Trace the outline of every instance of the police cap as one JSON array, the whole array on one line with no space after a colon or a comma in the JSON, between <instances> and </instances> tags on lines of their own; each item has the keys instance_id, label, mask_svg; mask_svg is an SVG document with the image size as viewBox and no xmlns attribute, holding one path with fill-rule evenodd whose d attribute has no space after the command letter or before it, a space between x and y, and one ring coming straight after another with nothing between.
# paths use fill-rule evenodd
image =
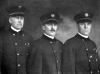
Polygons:
<instances>
[{"instance_id":1,"label":"police cap","mask_svg":"<svg viewBox=\"0 0 100 74\"><path fill-rule=\"evenodd\" d=\"M26 10L24 6L12 6L14 7L10 7L7 9L9 16L24 16L24 14L25 10Z\"/></svg>"},{"instance_id":2,"label":"police cap","mask_svg":"<svg viewBox=\"0 0 100 74\"><path fill-rule=\"evenodd\" d=\"M50 12L48 13L47 13L41 16L40 19L42 23L58 23L58 22L60 19L60 17L58 13L54 12Z\"/></svg>"},{"instance_id":3,"label":"police cap","mask_svg":"<svg viewBox=\"0 0 100 74\"><path fill-rule=\"evenodd\" d=\"M92 22L93 15L91 13L87 12L82 12L78 14L74 17L74 20L78 23L88 22Z\"/></svg>"}]
</instances>

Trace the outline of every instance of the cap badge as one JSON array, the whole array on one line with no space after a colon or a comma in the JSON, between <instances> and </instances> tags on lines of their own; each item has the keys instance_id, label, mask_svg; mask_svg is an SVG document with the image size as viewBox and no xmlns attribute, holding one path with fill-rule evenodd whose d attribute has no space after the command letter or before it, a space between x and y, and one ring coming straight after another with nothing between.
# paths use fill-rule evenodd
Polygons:
<instances>
[{"instance_id":1,"label":"cap badge","mask_svg":"<svg viewBox=\"0 0 100 74\"><path fill-rule=\"evenodd\" d=\"M18 8L22 8L22 6L18 6Z\"/></svg>"},{"instance_id":2,"label":"cap badge","mask_svg":"<svg viewBox=\"0 0 100 74\"><path fill-rule=\"evenodd\" d=\"M51 17L55 17L55 15L53 14L51 14Z\"/></svg>"},{"instance_id":3,"label":"cap badge","mask_svg":"<svg viewBox=\"0 0 100 74\"><path fill-rule=\"evenodd\" d=\"M88 17L90 15L87 13L85 13L85 16Z\"/></svg>"}]
</instances>

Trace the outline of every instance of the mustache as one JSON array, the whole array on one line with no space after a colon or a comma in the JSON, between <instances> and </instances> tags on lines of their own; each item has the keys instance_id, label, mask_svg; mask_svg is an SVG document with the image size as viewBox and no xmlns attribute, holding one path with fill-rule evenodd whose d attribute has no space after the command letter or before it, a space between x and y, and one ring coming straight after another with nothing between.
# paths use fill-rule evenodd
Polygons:
<instances>
[{"instance_id":1,"label":"mustache","mask_svg":"<svg viewBox=\"0 0 100 74\"><path fill-rule=\"evenodd\" d=\"M51 29L50 31L57 31L55 29Z\"/></svg>"}]
</instances>

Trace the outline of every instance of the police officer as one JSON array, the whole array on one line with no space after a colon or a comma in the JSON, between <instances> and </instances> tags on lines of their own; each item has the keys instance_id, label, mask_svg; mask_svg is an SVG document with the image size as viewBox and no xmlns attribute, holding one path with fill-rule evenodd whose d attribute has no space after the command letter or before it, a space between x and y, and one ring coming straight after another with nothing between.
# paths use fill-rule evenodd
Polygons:
<instances>
[{"instance_id":1,"label":"police officer","mask_svg":"<svg viewBox=\"0 0 100 74\"><path fill-rule=\"evenodd\" d=\"M89 35L91 31L92 25L92 21L93 15L91 13L87 12L82 12L78 14L74 17L75 22L76 21L78 29L78 33L72 38L66 41L64 45L63 51L62 62L62 70L63 74L68 74L66 73L71 74L100 74L99 63L100 63L99 60L97 51L97 47L95 43L89 38Z\"/></svg>"},{"instance_id":2,"label":"police officer","mask_svg":"<svg viewBox=\"0 0 100 74\"><path fill-rule=\"evenodd\" d=\"M32 36L28 34L28 33L23 30L24 22L24 17L25 7L21 6L15 6L8 8L8 10L7 10L9 14L9 21L10 25L9 29L8 29L3 33L2 37L3 43L3 48L2 46L3 51L2 58L2 74L26 74L26 66L27 58L29 54L29 53L31 50L32 44L32 40L33 40Z\"/></svg>"},{"instance_id":3,"label":"police officer","mask_svg":"<svg viewBox=\"0 0 100 74\"><path fill-rule=\"evenodd\" d=\"M42 22L42 27L43 33L42 37L41 37L38 39L34 41L34 46L31 57L30 58L29 62L30 66L29 64L30 69L28 74L61 74L60 68L61 60L61 59L62 43L58 40L55 38L55 34L56 34L60 18L59 14L55 12L51 12L47 13L41 16L40 18Z\"/></svg>"}]
</instances>

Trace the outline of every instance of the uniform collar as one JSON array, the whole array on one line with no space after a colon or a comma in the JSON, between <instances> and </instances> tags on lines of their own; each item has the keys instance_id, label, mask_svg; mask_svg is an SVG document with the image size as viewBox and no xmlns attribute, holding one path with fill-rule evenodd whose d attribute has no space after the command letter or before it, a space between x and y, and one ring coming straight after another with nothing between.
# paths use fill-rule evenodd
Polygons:
<instances>
[{"instance_id":1,"label":"uniform collar","mask_svg":"<svg viewBox=\"0 0 100 74\"><path fill-rule=\"evenodd\" d=\"M82 36L78 33L78 35L77 33L75 37L82 40L86 40L84 41L90 40L89 36L88 38L86 38Z\"/></svg>"},{"instance_id":2,"label":"uniform collar","mask_svg":"<svg viewBox=\"0 0 100 74\"><path fill-rule=\"evenodd\" d=\"M44 34L44 35L51 39L54 39L54 37L49 35L45 33Z\"/></svg>"},{"instance_id":3,"label":"uniform collar","mask_svg":"<svg viewBox=\"0 0 100 74\"><path fill-rule=\"evenodd\" d=\"M21 30L18 32L17 32L10 27L11 28L8 28L7 32L11 32L10 33L15 35L19 34L23 35L23 33L24 35L23 30Z\"/></svg>"},{"instance_id":4,"label":"uniform collar","mask_svg":"<svg viewBox=\"0 0 100 74\"><path fill-rule=\"evenodd\" d=\"M50 41L55 42L56 41L55 36L53 39L44 34L43 34L42 38L47 40Z\"/></svg>"},{"instance_id":5,"label":"uniform collar","mask_svg":"<svg viewBox=\"0 0 100 74\"><path fill-rule=\"evenodd\" d=\"M85 38L89 38L89 36L86 36L78 32L79 35Z\"/></svg>"},{"instance_id":6,"label":"uniform collar","mask_svg":"<svg viewBox=\"0 0 100 74\"><path fill-rule=\"evenodd\" d=\"M18 30L11 26L11 29L16 32L20 32L22 30L20 29Z\"/></svg>"}]
</instances>

